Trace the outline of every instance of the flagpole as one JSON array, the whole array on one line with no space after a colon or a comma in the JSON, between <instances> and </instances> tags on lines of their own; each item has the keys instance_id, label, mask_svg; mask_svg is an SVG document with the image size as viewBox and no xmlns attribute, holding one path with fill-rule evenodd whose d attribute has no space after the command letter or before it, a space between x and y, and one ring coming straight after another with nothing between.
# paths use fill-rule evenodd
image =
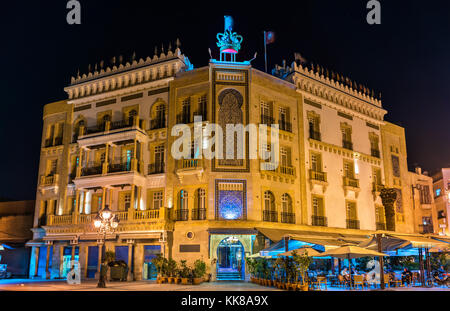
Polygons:
<instances>
[{"instance_id":1,"label":"flagpole","mask_svg":"<svg viewBox=\"0 0 450 311\"><path fill-rule=\"evenodd\" d=\"M265 71L267 74L267 45L266 38L267 40L266 31L264 31L264 32L264 44L265 60Z\"/></svg>"}]
</instances>

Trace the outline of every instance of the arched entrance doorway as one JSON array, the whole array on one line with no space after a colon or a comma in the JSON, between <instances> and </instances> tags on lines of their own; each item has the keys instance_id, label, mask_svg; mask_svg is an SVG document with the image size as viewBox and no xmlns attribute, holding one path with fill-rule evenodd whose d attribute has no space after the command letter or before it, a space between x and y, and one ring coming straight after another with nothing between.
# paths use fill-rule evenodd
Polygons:
<instances>
[{"instance_id":1,"label":"arched entrance doorway","mask_svg":"<svg viewBox=\"0 0 450 311\"><path fill-rule=\"evenodd\" d=\"M242 280L244 277L245 262L244 261L245 254L243 245L238 238L232 237L227 237L220 242L217 249L217 280Z\"/></svg>"}]
</instances>

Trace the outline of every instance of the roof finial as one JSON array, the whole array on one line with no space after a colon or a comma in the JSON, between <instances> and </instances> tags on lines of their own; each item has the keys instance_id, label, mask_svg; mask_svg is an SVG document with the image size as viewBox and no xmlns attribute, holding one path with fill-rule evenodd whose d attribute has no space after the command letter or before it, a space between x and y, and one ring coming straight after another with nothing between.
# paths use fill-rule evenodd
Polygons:
<instances>
[{"instance_id":1,"label":"roof finial","mask_svg":"<svg viewBox=\"0 0 450 311\"><path fill-rule=\"evenodd\" d=\"M157 56L158 52L157 48L155 45L154 51L154 55Z\"/></svg>"},{"instance_id":2,"label":"roof finial","mask_svg":"<svg viewBox=\"0 0 450 311\"><path fill-rule=\"evenodd\" d=\"M122 64L123 62L123 55L119 55L119 64Z\"/></svg>"},{"instance_id":3,"label":"roof finial","mask_svg":"<svg viewBox=\"0 0 450 311\"><path fill-rule=\"evenodd\" d=\"M104 66L104 62L102 59L100 62L100 67L102 70Z\"/></svg>"},{"instance_id":4,"label":"roof finial","mask_svg":"<svg viewBox=\"0 0 450 311\"><path fill-rule=\"evenodd\" d=\"M134 62L136 58L136 53L134 50L131 58L131 62Z\"/></svg>"},{"instance_id":5,"label":"roof finial","mask_svg":"<svg viewBox=\"0 0 450 311\"><path fill-rule=\"evenodd\" d=\"M111 60L112 65L114 65L115 67L116 63L116 56L114 56Z\"/></svg>"},{"instance_id":6,"label":"roof finial","mask_svg":"<svg viewBox=\"0 0 450 311\"><path fill-rule=\"evenodd\" d=\"M172 48L172 44L173 43L169 42L168 47L168 52L171 52Z\"/></svg>"},{"instance_id":7,"label":"roof finial","mask_svg":"<svg viewBox=\"0 0 450 311\"><path fill-rule=\"evenodd\" d=\"M176 46L178 49L179 47L180 49L181 43L179 39L178 37L176 40Z\"/></svg>"}]
</instances>

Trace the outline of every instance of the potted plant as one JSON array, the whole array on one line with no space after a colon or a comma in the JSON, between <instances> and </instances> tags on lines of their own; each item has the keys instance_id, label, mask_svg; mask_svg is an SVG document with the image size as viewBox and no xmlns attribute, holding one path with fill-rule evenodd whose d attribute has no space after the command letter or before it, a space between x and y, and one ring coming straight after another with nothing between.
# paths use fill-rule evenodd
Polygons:
<instances>
[{"instance_id":1,"label":"potted plant","mask_svg":"<svg viewBox=\"0 0 450 311\"><path fill-rule=\"evenodd\" d=\"M187 266L186 261L187 260L181 260L180 262L181 268L180 270L181 284L186 285L190 284L189 283L189 280L191 276L191 269Z\"/></svg>"},{"instance_id":2,"label":"potted plant","mask_svg":"<svg viewBox=\"0 0 450 311\"><path fill-rule=\"evenodd\" d=\"M171 284L175 283L176 272L177 268L177 262L171 258L167 261L167 267L168 283Z\"/></svg>"},{"instance_id":3,"label":"potted plant","mask_svg":"<svg viewBox=\"0 0 450 311\"><path fill-rule=\"evenodd\" d=\"M157 271L157 283L160 284L164 283L165 279L165 275L167 267L167 259L165 258L160 254L159 253L156 257L151 260L152 263L155 267Z\"/></svg>"},{"instance_id":4,"label":"potted plant","mask_svg":"<svg viewBox=\"0 0 450 311\"><path fill-rule=\"evenodd\" d=\"M254 259L252 258L247 258L249 257L245 258L247 265L248 270L250 274L250 282L255 283L256 283L255 272L255 265L256 263Z\"/></svg>"},{"instance_id":5,"label":"potted plant","mask_svg":"<svg viewBox=\"0 0 450 311\"><path fill-rule=\"evenodd\" d=\"M301 283L299 286L302 291L308 291L309 287L309 285L307 279L307 272L312 262L312 258L308 256L308 252L307 251L302 255L297 254L295 251L292 254L293 260L296 266L296 270L300 273L301 279Z\"/></svg>"},{"instance_id":6,"label":"potted plant","mask_svg":"<svg viewBox=\"0 0 450 311\"><path fill-rule=\"evenodd\" d=\"M110 279L113 281L119 281L123 282L127 280L128 267L126 263L127 262L121 261L123 260L119 260L117 261L113 261L109 262L108 266L110 267Z\"/></svg>"},{"instance_id":7,"label":"potted plant","mask_svg":"<svg viewBox=\"0 0 450 311\"><path fill-rule=\"evenodd\" d=\"M203 280L203 276L205 275L206 271L206 263L202 260L197 260L194 262L193 277L193 285L199 285Z\"/></svg>"}]
</instances>

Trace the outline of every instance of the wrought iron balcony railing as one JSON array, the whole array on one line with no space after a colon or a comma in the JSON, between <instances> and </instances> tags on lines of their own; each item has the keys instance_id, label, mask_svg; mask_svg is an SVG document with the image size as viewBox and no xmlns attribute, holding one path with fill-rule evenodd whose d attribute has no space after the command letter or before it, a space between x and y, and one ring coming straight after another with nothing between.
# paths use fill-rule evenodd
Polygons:
<instances>
[{"instance_id":1,"label":"wrought iron balcony railing","mask_svg":"<svg viewBox=\"0 0 450 311\"><path fill-rule=\"evenodd\" d=\"M192 121L190 113L182 113L177 115L177 123L180 124L188 124L192 123Z\"/></svg>"},{"instance_id":2,"label":"wrought iron balcony railing","mask_svg":"<svg viewBox=\"0 0 450 311\"><path fill-rule=\"evenodd\" d=\"M165 172L165 163L153 163L148 165L148 175L161 174Z\"/></svg>"},{"instance_id":3,"label":"wrought iron balcony railing","mask_svg":"<svg viewBox=\"0 0 450 311\"><path fill-rule=\"evenodd\" d=\"M348 219L346 220L347 224L347 229L360 229L360 221L358 220L352 219Z\"/></svg>"},{"instance_id":4,"label":"wrought iron balcony railing","mask_svg":"<svg viewBox=\"0 0 450 311\"><path fill-rule=\"evenodd\" d=\"M150 125L150 129L153 130L166 128L166 122L165 118L157 118L159 119L155 119L151 120Z\"/></svg>"},{"instance_id":5,"label":"wrought iron balcony railing","mask_svg":"<svg viewBox=\"0 0 450 311\"><path fill-rule=\"evenodd\" d=\"M188 219L188 209L177 209L175 212L175 220L178 221L187 221Z\"/></svg>"},{"instance_id":6,"label":"wrought iron balcony railing","mask_svg":"<svg viewBox=\"0 0 450 311\"><path fill-rule=\"evenodd\" d=\"M288 122L284 120L279 120L278 125L279 123L279 129L287 132L292 132L292 123Z\"/></svg>"},{"instance_id":7,"label":"wrought iron balcony railing","mask_svg":"<svg viewBox=\"0 0 450 311\"><path fill-rule=\"evenodd\" d=\"M386 230L386 224L382 222L377 222L376 225L376 230Z\"/></svg>"},{"instance_id":8,"label":"wrought iron balcony railing","mask_svg":"<svg viewBox=\"0 0 450 311\"><path fill-rule=\"evenodd\" d=\"M194 220L205 220L206 218L206 209L204 208L196 208L191 211L191 219Z\"/></svg>"},{"instance_id":9,"label":"wrought iron balcony railing","mask_svg":"<svg viewBox=\"0 0 450 311\"><path fill-rule=\"evenodd\" d=\"M278 222L278 213L276 211L264 210L263 213L263 221L270 222Z\"/></svg>"},{"instance_id":10,"label":"wrought iron balcony railing","mask_svg":"<svg viewBox=\"0 0 450 311\"><path fill-rule=\"evenodd\" d=\"M309 138L314 140L321 141L321 133L316 131L312 131L310 130L309 134Z\"/></svg>"},{"instance_id":11,"label":"wrought iron balcony railing","mask_svg":"<svg viewBox=\"0 0 450 311\"><path fill-rule=\"evenodd\" d=\"M378 158L380 158L380 150L376 149L371 149L371 156Z\"/></svg>"},{"instance_id":12,"label":"wrought iron balcony railing","mask_svg":"<svg viewBox=\"0 0 450 311\"><path fill-rule=\"evenodd\" d=\"M313 180L324 182L327 182L327 173L323 172L319 172L314 170L310 170L310 179Z\"/></svg>"},{"instance_id":13,"label":"wrought iron balcony railing","mask_svg":"<svg viewBox=\"0 0 450 311\"><path fill-rule=\"evenodd\" d=\"M359 188L359 180L357 179L352 178L348 177L343 177L343 182L344 186L356 188Z\"/></svg>"},{"instance_id":14,"label":"wrought iron balcony railing","mask_svg":"<svg viewBox=\"0 0 450 311\"><path fill-rule=\"evenodd\" d=\"M281 214L281 222L284 223L291 224L295 224L295 213L283 212Z\"/></svg>"},{"instance_id":15,"label":"wrought iron balcony railing","mask_svg":"<svg viewBox=\"0 0 450 311\"><path fill-rule=\"evenodd\" d=\"M353 143L350 141L343 140L342 145L343 143L343 148L350 150L353 150Z\"/></svg>"},{"instance_id":16,"label":"wrought iron balcony railing","mask_svg":"<svg viewBox=\"0 0 450 311\"><path fill-rule=\"evenodd\" d=\"M267 124L265 125L270 126L275 123L274 120L274 118L270 116L266 115L261 115L261 122L259 123L263 124Z\"/></svg>"},{"instance_id":17,"label":"wrought iron balcony railing","mask_svg":"<svg viewBox=\"0 0 450 311\"><path fill-rule=\"evenodd\" d=\"M327 217L323 216L319 216L313 215L312 218L312 225L315 226L321 226L326 227L328 226Z\"/></svg>"}]
</instances>

